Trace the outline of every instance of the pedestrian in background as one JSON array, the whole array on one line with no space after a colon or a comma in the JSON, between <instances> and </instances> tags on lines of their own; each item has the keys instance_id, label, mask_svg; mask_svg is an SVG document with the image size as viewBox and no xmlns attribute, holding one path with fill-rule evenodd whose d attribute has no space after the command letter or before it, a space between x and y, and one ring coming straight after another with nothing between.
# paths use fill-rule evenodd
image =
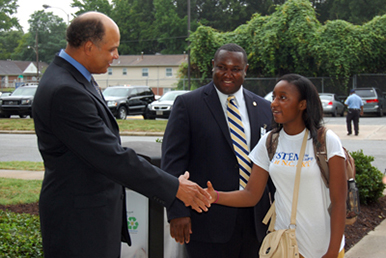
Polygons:
<instances>
[{"instance_id":1,"label":"pedestrian in background","mask_svg":"<svg viewBox=\"0 0 386 258\"><path fill-rule=\"evenodd\" d=\"M363 102L361 98L356 94L355 93L355 89L350 90L350 96L346 99L344 104L348 107L348 110L346 119L347 131L348 131L347 135L351 135L352 133L352 124L351 124L353 121L355 135L358 136L359 132L359 117L364 114L363 113Z\"/></svg>"}]
</instances>

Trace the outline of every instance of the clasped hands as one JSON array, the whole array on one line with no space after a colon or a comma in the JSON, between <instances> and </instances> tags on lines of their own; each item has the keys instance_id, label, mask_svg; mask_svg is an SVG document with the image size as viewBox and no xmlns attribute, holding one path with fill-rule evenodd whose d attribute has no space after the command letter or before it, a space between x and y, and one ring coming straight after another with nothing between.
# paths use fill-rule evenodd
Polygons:
<instances>
[{"instance_id":1,"label":"clasped hands","mask_svg":"<svg viewBox=\"0 0 386 258\"><path fill-rule=\"evenodd\" d=\"M208 188L206 189L201 188L199 185L189 180L189 172L185 172L184 174L179 177L179 186L178 191L176 197L184 202L185 206L190 206L196 211L200 213L203 211L207 211L211 204L216 201L215 195L217 194L210 183L208 181Z\"/></svg>"}]
</instances>

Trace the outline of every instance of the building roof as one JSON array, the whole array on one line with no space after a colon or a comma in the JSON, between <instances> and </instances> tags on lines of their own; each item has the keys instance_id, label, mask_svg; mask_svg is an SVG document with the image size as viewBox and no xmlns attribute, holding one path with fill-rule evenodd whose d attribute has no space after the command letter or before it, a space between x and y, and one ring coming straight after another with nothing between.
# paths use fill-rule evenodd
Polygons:
<instances>
[{"instance_id":1,"label":"building roof","mask_svg":"<svg viewBox=\"0 0 386 258\"><path fill-rule=\"evenodd\" d=\"M0 60L0 75L18 75L22 74L22 70L13 62L8 60Z\"/></svg>"},{"instance_id":2,"label":"building roof","mask_svg":"<svg viewBox=\"0 0 386 258\"><path fill-rule=\"evenodd\" d=\"M185 54L181 54L183 55L121 55L116 61L115 59L111 66L125 66L129 67L131 66L140 67L144 66L148 67L153 66L178 66L183 63L188 61L187 60L188 56Z\"/></svg>"},{"instance_id":3,"label":"building roof","mask_svg":"<svg viewBox=\"0 0 386 258\"><path fill-rule=\"evenodd\" d=\"M28 61L24 61L4 60L0 60L0 75L14 75L31 74L31 73L27 68L31 69L31 63L34 67L35 70L36 68L36 62ZM39 71L43 71L48 65L47 63L43 62L39 62ZM33 73L37 73L36 72L32 72L33 75Z\"/></svg>"}]
</instances>

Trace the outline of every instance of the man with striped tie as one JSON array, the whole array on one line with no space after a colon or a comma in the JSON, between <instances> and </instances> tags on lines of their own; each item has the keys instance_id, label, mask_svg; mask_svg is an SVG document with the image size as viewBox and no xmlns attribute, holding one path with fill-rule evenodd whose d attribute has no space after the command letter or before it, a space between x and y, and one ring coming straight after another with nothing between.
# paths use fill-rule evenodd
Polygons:
<instances>
[{"instance_id":1,"label":"man with striped tie","mask_svg":"<svg viewBox=\"0 0 386 258\"><path fill-rule=\"evenodd\" d=\"M190 172L191 180L204 187L209 180L220 190L227 191L242 189L248 180L251 162L247 156L249 152L256 144L269 127L272 116L269 102L242 87L248 67L247 56L244 49L235 44L225 44L216 51L213 62L213 82L189 93L177 97L164 135L162 147L162 168L176 176L186 171ZM258 251L262 240L266 233L266 227L261 222L270 205L269 192L273 193L274 189L270 182L260 202L254 208L232 208L216 205L212 205L208 212L200 214L189 210L178 200L167 210L171 236L179 243L186 243L187 252L190 258L201 257L218 257L227 258L244 257L249 258L258 257Z\"/></svg>"}]
</instances>

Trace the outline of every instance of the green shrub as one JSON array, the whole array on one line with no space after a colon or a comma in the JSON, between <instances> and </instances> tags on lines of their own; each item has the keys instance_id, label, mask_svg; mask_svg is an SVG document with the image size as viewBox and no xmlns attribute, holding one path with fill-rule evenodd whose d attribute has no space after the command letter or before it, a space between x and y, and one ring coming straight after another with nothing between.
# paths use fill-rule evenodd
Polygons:
<instances>
[{"instance_id":1,"label":"green shrub","mask_svg":"<svg viewBox=\"0 0 386 258\"><path fill-rule=\"evenodd\" d=\"M32 258L43 257L42 238L41 239L39 217L35 215L25 214L19 214L7 211L0 210L0 256L6 258Z\"/></svg>"},{"instance_id":2,"label":"green shrub","mask_svg":"<svg viewBox=\"0 0 386 258\"><path fill-rule=\"evenodd\" d=\"M382 182L383 174L375 167L371 165L371 162L375 160L373 156L368 156L363 154L363 150L358 150L360 151L350 152L351 156L355 159L356 173L356 180L357 186L359 190L360 204L367 204L373 202L377 202L379 198L383 195L383 193L385 186Z\"/></svg>"}]
</instances>

